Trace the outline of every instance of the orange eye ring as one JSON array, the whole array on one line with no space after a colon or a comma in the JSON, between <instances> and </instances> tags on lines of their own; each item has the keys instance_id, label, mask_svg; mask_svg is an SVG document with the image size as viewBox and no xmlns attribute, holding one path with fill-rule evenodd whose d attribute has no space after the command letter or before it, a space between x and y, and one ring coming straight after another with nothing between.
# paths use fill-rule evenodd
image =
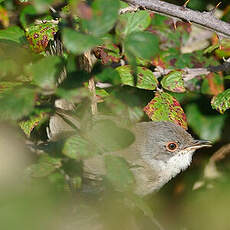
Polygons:
<instances>
[{"instance_id":1,"label":"orange eye ring","mask_svg":"<svg viewBox=\"0 0 230 230\"><path fill-rule=\"evenodd\" d=\"M168 151L173 152L177 150L178 146L179 145L175 142L169 142L168 144L167 142L166 148Z\"/></svg>"}]
</instances>

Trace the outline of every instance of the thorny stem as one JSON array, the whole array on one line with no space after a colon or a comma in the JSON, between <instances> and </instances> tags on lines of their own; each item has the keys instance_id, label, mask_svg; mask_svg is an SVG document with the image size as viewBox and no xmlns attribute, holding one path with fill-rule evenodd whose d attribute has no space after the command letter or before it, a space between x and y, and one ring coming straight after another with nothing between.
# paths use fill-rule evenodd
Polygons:
<instances>
[{"instance_id":1,"label":"thorny stem","mask_svg":"<svg viewBox=\"0 0 230 230\"><path fill-rule=\"evenodd\" d=\"M135 10L137 6L138 8L150 10L159 14L174 18L174 19L181 20L193 23L212 31L216 33L220 36L226 37L230 37L230 23L225 22L218 19L214 16L213 10L212 10L208 12L201 12L189 9L184 6L179 6L162 1L158 0L122 0L125 2L129 4L134 7Z\"/></svg>"}]
</instances>

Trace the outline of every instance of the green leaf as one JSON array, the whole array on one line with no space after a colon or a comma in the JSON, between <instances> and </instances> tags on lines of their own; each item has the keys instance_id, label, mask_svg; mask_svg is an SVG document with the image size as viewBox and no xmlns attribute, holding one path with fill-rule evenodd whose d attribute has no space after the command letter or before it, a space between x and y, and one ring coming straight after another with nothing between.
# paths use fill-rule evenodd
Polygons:
<instances>
[{"instance_id":1,"label":"green leaf","mask_svg":"<svg viewBox=\"0 0 230 230\"><path fill-rule=\"evenodd\" d=\"M124 158L111 155L106 155L105 158L106 174L106 178L113 186L116 190L121 191L129 191L133 188L135 181L134 177L132 173L129 169L128 163L126 162Z\"/></svg>"},{"instance_id":2,"label":"green leaf","mask_svg":"<svg viewBox=\"0 0 230 230\"><path fill-rule=\"evenodd\" d=\"M8 90L4 92L0 95L0 118L5 119L9 119L16 120L21 118L24 116L28 115L33 110L35 102L35 90L30 88L24 88L19 87Z\"/></svg>"},{"instance_id":3,"label":"green leaf","mask_svg":"<svg viewBox=\"0 0 230 230\"><path fill-rule=\"evenodd\" d=\"M156 35L152 34L149 32L143 31L145 32L134 32L128 35L125 40L124 45L125 51L128 56L129 56L129 54L146 59L153 59L155 55L159 52L159 39Z\"/></svg>"},{"instance_id":4,"label":"green leaf","mask_svg":"<svg viewBox=\"0 0 230 230\"><path fill-rule=\"evenodd\" d=\"M39 178L45 177L49 175L55 171L62 166L61 159L59 158L55 158L51 157L47 154L42 154L39 159L37 164L34 164L30 166L26 169L26 174L32 177Z\"/></svg>"},{"instance_id":5,"label":"green leaf","mask_svg":"<svg viewBox=\"0 0 230 230\"><path fill-rule=\"evenodd\" d=\"M35 63L31 66L30 65L29 72L33 73L32 74L34 83L40 87L46 90L52 90L55 88L57 80L58 75L59 77L60 72L62 69L63 65L61 57L55 56L49 56L41 59Z\"/></svg>"},{"instance_id":6,"label":"green leaf","mask_svg":"<svg viewBox=\"0 0 230 230\"><path fill-rule=\"evenodd\" d=\"M134 85L134 76L132 69L130 65L124 65L126 66L121 66L116 68L116 69L120 76L121 80L122 83L126 85L135 86L135 87L149 90L153 90L156 89L158 82L152 71L144 67L137 67L137 74L136 72L137 79L137 83L138 84Z\"/></svg>"},{"instance_id":7,"label":"green leaf","mask_svg":"<svg viewBox=\"0 0 230 230\"><path fill-rule=\"evenodd\" d=\"M151 18L148 12L144 11L136 11L138 12L131 13L127 13L119 16L119 20L116 27L116 33L120 36L124 38L125 37L133 32L139 32L144 30L149 26L151 22Z\"/></svg>"},{"instance_id":8,"label":"green leaf","mask_svg":"<svg viewBox=\"0 0 230 230\"><path fill-rule=\"evenodd\" d=\"M182 75L182 71L173 71L171 72L162 78L161 83L162 87L166 89L167 90L174 92L181 93L185 92L186 90L184 86L183 76Z\"/></svg>"},{"instance_id":9,"label":"green leaf","mask_svg":"<svg viewBox=\"0 0 230 230\"><path fill-rule=\"evenodd\" d=\"M230 89L228 89L223 92L219 94L215 97L213 98L211 102L212 108L217 110L221 113L223 114L226 110L230 108Z\"/></svg>"},{"instance_id":10,"label":"green leaf","mask_svg":"<svg viewBox=\"0 0 230 230\"><path fill-rule=\"evenodd\" d=\"M28 137L30 137L30 135L34 128L37 126L44 120L45 114L46 113L42 112L40 114L33 116L31 116L28 120L19 122L19 125L26 135Z\"/></svg>"},{"instance_id":11,"label":"green leaf","mask_svg":"<svg viewBox=\"0 0 230 230\"><path fill-rule=\"evenodd\" d=\"M148 104L144 109L145 112L151 120L156 121L170 121L179 125L185 129L187 129L187 125L186 116L182 108L177 100L169 94L164 92L157 92L154 97Z\"/></svg>"},{"instance_id":12,"label":"green leaf","mask_svg":"<svg viewBox=\"0 0 230 230\"><path fill-rule=\"evenodd\" d=\"M63 41L66 48L70 51L75 54L81 54L88 50L89 50L98 45L102 43L102 40L94 37L90 35L80 33L68 28L65 28L63 31Z\"/></svg>"},{"instance_id":13,"label":"green leaf","mask_svg":"<svg viewBox=\"0 0 230 230\"><path fill-rule=\"evenodd\" d=\"M121 80L119 74L115 69L108 67L106 68L100 73L96 75L96 79L97 79L101 82L106 82L110 83L114 85L120 84L121 82Z\"/></svg>"},{"instance_id":14,"label":"green leaf","mask_svg":"<svg viewBox=\"0 0 230 230\"><path fill-rule=\"evenodd\" d=\"M58 30L58 26L56 23L48 21L44 21L44 22L37 25L31 25L26 28L25 27L26 33L26 37L29 43L31 48L34 52L39 53L45 50L50 40L54 41L54 36Z\"/></svg>"},{"instance_id":15,"label":"green leaf","mask_svg":"<svg viewBox=\"0 0 230 230\"><path fill-rule=\"evenodd\" d=\"M4 39L13 41L18 43L21 44L25 43L26 39L25 38L25 34L24 32L20 27L16 26L11 26L6 29L2 30L0 30L0 39Z\"/></svg>"},{"instance_id":16,"label":"green leaf","mask_svg":"<svg viewBox=\"0 0 230 230\"><path fill-rule=\"evenodd\" d=\"M119 7L120 5L118 0L95 0L92 5L93 15L91 19L87 20L83 20L83 28L84 28L91 34L92 34L96 36L100 36L110 31L113 27L116 21L117 20Z\"/></svg>"},{"instance_id":17,"label":"green leaf","mask_svg":"<svg viewBox=\"0 0 230 230\"><path fill-rule=\"evenodd\" d=\"M79 160L86 158L95 154L97 150L91 146L91 145L89 142L78 135L74 135L70 137L69 137L65 142L62 150L63 154L72 159Z\"/></svg>"},{"instance_id":18,"label":"green leaf","mask_svg":"<svg viewBox=\"0 0 230 230\"><path fill-rule=\"evenodd\" d=\"M199 138L208 140L217 141L221 136L222 128L223 128L226 117L227 116L221 115L213 115L203 114L200 110L199 106L197 104L193 103L186 106L186 111L188 122L189 125L192 129L199 137Z\"/></svg>"},{"instance_id":19,"label":"green leaf","mask_svg":"<svg viewBox=\"0 0 230 230\"><path fill-rule=\"evenodd\" d=\"M101 151L110 152L117 151L125 148L132 144L134 140L134 136L130 130L117 126L115 122L111 120L105 119L96 121L95 122L90 130L89 129L88 136L89 136L91 141L97 145Z\"/></svg>"}]
</instances>

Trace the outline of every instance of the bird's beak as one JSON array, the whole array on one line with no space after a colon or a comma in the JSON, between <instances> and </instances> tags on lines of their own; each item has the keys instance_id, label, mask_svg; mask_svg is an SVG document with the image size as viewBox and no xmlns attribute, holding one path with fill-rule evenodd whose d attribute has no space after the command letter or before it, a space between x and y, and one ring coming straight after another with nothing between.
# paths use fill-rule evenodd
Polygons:
<instances>
[{"instance_id":1,"label":"bird's beak","mask_svg":"<svg viewBox=\"0 0 230 230\"><path fill-rule=\"evenodd\" d=\"M190 149L195 149L193 150L199 149L205 147L211 147L212 145L210 141L204 140L194 140L194 142L187 148Z\"/></svg>"}]
</instances>

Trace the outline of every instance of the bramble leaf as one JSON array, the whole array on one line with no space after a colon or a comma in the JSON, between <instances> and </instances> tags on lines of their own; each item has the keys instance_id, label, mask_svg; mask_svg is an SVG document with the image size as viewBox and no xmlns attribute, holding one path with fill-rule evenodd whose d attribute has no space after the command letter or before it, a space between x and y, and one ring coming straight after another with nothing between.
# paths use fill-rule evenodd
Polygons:
<instances>
[{"instance_id":1,"label":"bramble leaf","mask_svg":"<svg viewBox=\"0 0 230 230\"><path fill-rule=\"evenodd\" d=\"M46 90L51 90L55 88L57 80L57 78L63 66L62 60L61 57L55 56L47 56L49 57L45 57L36 62L31 66L30 65L29 72L33 73L32 74L34 83L40 87Z\"/></svg>"},{"instance_id":2,"label":"bramble leaf","mask_svg":"<svg viewBox=\"0 0 230 230\"><path fill-rule=\"evenodd\" d=\"M170 121L179 125L185 129L187 129L187 125L186 116L182 108L177 100L169 94L164 92L157 92L154 97L148 104L144 109L145 112L151 120L156 121Z\"/></svg>"},{"instance_id":3,"label":"bramble leaf","mask_svg":"<svg viewBox=\"0 0 230 230\"><path fill-rule=\"evenodd\" d=\"M150 90L152 90L156 89L158 82L156 78L153 74L151 70L150 70L145 67L137 67L137 74L136 72L137 79L137 83L135 86L134 81L134 76L132 69L130 65L124 65L126 66L121 66L116 68L116 69L120 76L121 80L122 83L126 85L134 86L138 88Z\"/></svg>"},{"instance_id":4,"label":"bramble leaf","mask_svg":"<svg viewBox=\"0 0 230 230\"><path fill-rule=\"evenodd\" d=\"M148 12L144 11L137 11L139 12L132 13L128 13L120 15L119 18L116 28L116 32L119 36L124 37L133 32L143 31L144 30L149 26L151 22L151 18Z\"/></svg>"},{"instance_id":5,"label":"bramble leaf","mask_svg":"<svg viewBox=\"0 0 230 230\"><path fill-rule=\"evenodd\" d=\"M212 108L217 110L221 113L223 114L226 110L230 108L230 89L228 89L226 90L214 97L213 98L211 102Z\"/></svg>"},{"instance_id":6,"label":"bramble leaf","mask_svg":"<svg viewBox=\"0 0 230 230\"><path fill-rule=\"evenodd\" d=\"M186 91L185 86L184 88L184 83L182 73L182 71L173 71L171 72L165 76L163 78L161 81L161 85L167 90L174 92L181 93Z\"/></svg>"},{"instance_id":7,"label":"bramble leaf","mask_svg":"<svg viewBox=\"0 0 230 230\"><path fill-rule=\"evenodd\" d=\"M84 29L85 28L87 32L96 36L100 36L110 31L113 27L117 19L118 15L119 5L119 1L117 0L95 0L92 5L92 17L87 20L85 19L82 24Z\"/></svg>"},{"instance_id":8,"label":"bramble leaf","mask_svg":"<svg viewBox=\"0 0 230 230\"><path fill-rule=\"evenodd\" d=\"M19 125L26 135L28 137L30 137L30 135L34 128L40 124L44 119L45 118L45 114L46 113L42 112L40 114L33 116L31 116L28 120L19 122Z\"/></svg>"},{"instance_id":9,"label":"bramble leaf","mask_svg":"<svg viewBox=\"0 0 230 230\"><path fill-rule=\"evenodd\" d=\"M54 36L58 30L58 26L56 23L48 21L44 21L43 23L36 25L32 25L25 28L26 32L26 37L29 43L31 48L34 52L39 53L45 50L50 40L54 41Z\"/></svg>"},{"instance_id":10,"label":"bramble leaf","mask_svg":"<svg viewBox=\"0 0 230 230\"><path fill-rule=\"evenodd\" d=\"M159 39L157 36L146 31L142 31L144 32L134 32L128 35L125 40L124 45L125 51L128 56L130 55L130 54L141 58L148 59L153 59L156 54L158 54L159 50Z\"/></svg>"},{"instance_id":11,"label":"bramble leaf","mask_svg":"<svg viewBox=\"0 0 230 230\"><path fill-rule=\"evenodd\" d=\"M35 102L35 90L30 88L28 88L16 87L9 90L4 91L0 96L0 118L5 119L11 119L16 120L22 118L22 117L27 115L33 110Z\"/></svg>"}]
</instances>

